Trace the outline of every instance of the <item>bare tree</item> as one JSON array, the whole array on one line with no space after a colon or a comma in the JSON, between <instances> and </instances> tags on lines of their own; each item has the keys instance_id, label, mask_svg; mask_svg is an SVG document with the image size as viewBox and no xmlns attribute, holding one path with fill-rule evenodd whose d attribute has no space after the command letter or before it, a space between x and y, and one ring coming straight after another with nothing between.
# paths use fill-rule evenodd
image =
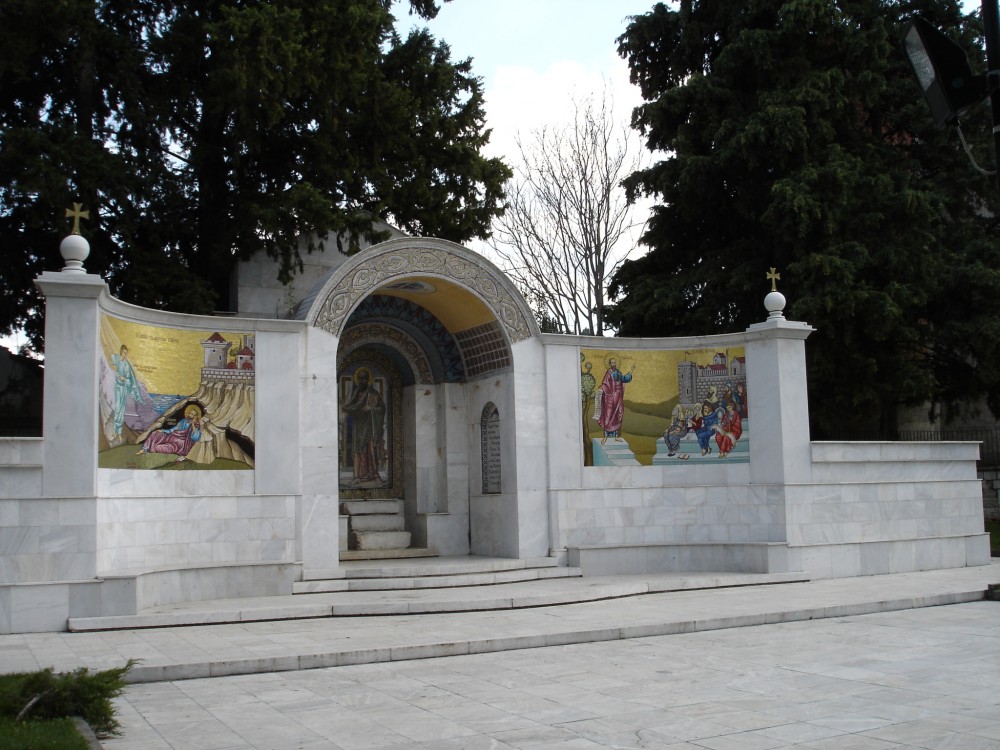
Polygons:
<instances>
[{"instance_id":1,"label":"bare tree","mask_svg":"<svg viewBox=\"0 0 1000 750\"><path fill-rule=\"evenodd\" d=\"M571 99L572 120L567 124L542 127L531 132L527 142L517 135L520 162L507 186L508 200L505 213L494 221L490 245L503 269L537 306L536 312L543 321L563 333L604 333L605 290L610 277L637 244L635 209L628 202L620 181L643 165L643 147L626 124L614 121L613 101L606 90L600 98Z\"/></svg>"}]
</instances>

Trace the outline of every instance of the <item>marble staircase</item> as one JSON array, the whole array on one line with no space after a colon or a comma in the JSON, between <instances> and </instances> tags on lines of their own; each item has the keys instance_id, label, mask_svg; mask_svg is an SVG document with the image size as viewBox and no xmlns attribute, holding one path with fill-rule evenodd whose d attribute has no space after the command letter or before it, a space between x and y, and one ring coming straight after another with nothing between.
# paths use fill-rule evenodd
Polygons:
<instances>
[{"instance_id":1,"label":"marble staircase","mask_svg":"<svg viewBox=\"0 0 1000 750\"><path fill-rule=\"evenodd\" d=\"M328 581L302 581L295 585L299 594L186 602L147 608L137 614L99 617L69 618L66 628L75 632L324 618L398 616L439 613L492 612L574 604L668 592L676 592L725 587L730 588L805 581L809 577L802 574L692 573L667 573L598 577L583 577L579 568L560 567L552 558L511 559L507 558L446 557L423 560L388 560L383 563L343 562L340 567L343 578L331 580L342 589L327 591ZM379 583L387 588L365 588ZM371 621L363 627L378 629Z\"/></svg>"},{"instance_id":2,"label":"marble staircase","mask_svg":"<svg viewBox=\"0 0 1000 750\"><path fill-rule=\"evenodd\" d=\"M411 548L411 533L405 530L405 519L402 499L370 499L346 501L340 503L340 514L348 518L348 549L341 551L341 560L372 560L426 557L437 556L437 551L430 548Z\"/></svg>"}]
</instances>

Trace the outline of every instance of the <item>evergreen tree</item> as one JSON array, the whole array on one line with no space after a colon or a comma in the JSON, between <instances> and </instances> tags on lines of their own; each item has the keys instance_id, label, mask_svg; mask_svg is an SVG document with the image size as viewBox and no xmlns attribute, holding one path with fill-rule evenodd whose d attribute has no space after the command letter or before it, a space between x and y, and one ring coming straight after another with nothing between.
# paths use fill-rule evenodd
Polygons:
<instances>
[{"instance_id":1,"label":"evergreen tree","mask_svg":"<svg viewBox=\"0 0 1000 750\"><path fill-rule=\"evenodd\" d=\"M511 173L501 161L480 155L487 140L481 85L467 61L452 62L448 46L419 29L402 38L395 32L390 0L248 0L7 0L0 7L0 243L9 262L0 267L0 332L26 326L37 344L41 303L31 281L41 270L59 268L57 246L68 227L62 212L75 201L91 212L82 230L93 248L86 268L105 277L118 297L144 305L200 314L227 307L228 278L235 259L263 249L279 261L284 281L300 267L299 238L345 237L347 250L356 249L360 238L379 239L374 223L381 218L403 229L460 242L485 236L503 201L502 185ZM439 5L433 0L410 0L410 12L432 19Z\"/></svg>"},{"instance_id":2,"label":"evergreen tree","mask_svg":"<svg viewBox=\"0 0 1000 750\"><path fill-rule=\"evenodd\" d=\"M974 55L979 31L977 18L963 17L955 0L896 2L885 0L682 0L674 10L661 4L633 20L618 42L646 103L635 110L634 121L661 159L628 179L630 191L658 198L644 241L650 253L623 266L610 289L619 300L612 313L623 335L664 335L738 331L763 318L767 268L778 267L789 306L785 316L811 323L817 330L807 342L813 435L822 437L851 428L894 430L901 404L951 405L985 396L995 412L1000 403L1000 255L989 215L997 213L995 183L977 174L962 151L955 130L937 131L898 44L902 23L916 13L948 31ZM984 108L964 128L980 142L979 158L992 166Z\"/></svg>"}]
</instances>

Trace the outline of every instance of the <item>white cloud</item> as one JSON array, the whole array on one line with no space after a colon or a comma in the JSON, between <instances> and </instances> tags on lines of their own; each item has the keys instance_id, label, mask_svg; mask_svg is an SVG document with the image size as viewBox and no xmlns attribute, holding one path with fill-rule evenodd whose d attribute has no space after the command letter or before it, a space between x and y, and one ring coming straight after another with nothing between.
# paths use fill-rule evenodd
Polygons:
<instances>
[{"instance_id":1,"label":"white cloud","mask_svg":"<svg viewBox=\"0 0 1000 750\"><path fill-rule=\"evenodd\" d=\"M606 84L613 99L616 118L626 123L630 118L632 109L641 102L638 89L629 83L626 62L609 53L608 58L589 65L575 60L561 60L552 63L542 70L516 65L498 65L485 87L487 124L493 131L487 153L492 156L506 156L510 162L516 158L516 139L518 132L525 138L532 131L546 125L557 125L569 122L571 100L581 101L589 96L599 97Z\"/></svg>"}]
</instances>

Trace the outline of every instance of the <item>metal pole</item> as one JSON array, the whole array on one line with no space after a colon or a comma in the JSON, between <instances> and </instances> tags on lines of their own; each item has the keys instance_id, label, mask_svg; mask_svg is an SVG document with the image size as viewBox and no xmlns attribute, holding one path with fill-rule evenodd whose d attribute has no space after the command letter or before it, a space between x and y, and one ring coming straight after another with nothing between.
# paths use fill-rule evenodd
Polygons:
<instances>
[{"instance_id":1,"label":"metal pole","mask_svg":"<svg viewBox=\"0 0 1000 750\"><path fill-rule=\"evenodd\" d=\"M1000 9L998 9L998 0L982 0L982 18L984 27L988 74L988 83L993 84L993 78L1000 76ZM997 179L998 193L1000 193L1000 89L990 86L994 89L990 97L992 116L992 126L994 145L995 162L997 166Z\"/></svg>"}]
</instances>

